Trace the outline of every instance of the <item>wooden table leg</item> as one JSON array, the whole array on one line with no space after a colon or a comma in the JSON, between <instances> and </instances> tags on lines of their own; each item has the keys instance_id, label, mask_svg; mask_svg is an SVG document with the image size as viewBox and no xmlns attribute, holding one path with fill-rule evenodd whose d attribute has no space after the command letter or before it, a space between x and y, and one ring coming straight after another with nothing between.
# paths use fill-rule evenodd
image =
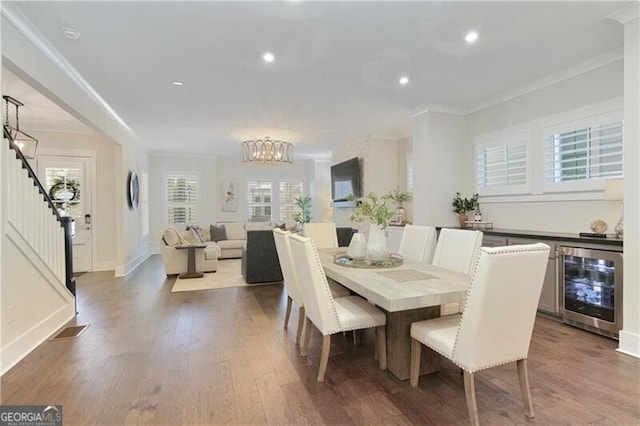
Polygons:
<instances>
[{"instance_id":1,"label":"wooden table leg","mask_svg":"<svg viewBox=\"0 0 640 426\"><path fill-rule=\"evenodd\" d=\"M410 327L413 322L419 321L440 316L440 307L437 306L405 311L393 312L385 312L387 317L386 330L387 352L387 367L395 376L401 380L409 379L410 375L410 364L411 346ZM420 374L426 374L440 370L440 355L429 349L423 346L420 368Z\"/></svg>"},{"instance_id":2,"label":"wooden table leg","mask_svg":"<svg viewBox=\"0 0 640 426\"><path fill-rule=\"evenodd\" d=\"M179 275L179 278L183 279L194 278L201 278L205 275L200 272L196 272L195 261L195 250L200 247L187 247L188 264L187 265L187 272Z\"/></svg>"}]
</instances>

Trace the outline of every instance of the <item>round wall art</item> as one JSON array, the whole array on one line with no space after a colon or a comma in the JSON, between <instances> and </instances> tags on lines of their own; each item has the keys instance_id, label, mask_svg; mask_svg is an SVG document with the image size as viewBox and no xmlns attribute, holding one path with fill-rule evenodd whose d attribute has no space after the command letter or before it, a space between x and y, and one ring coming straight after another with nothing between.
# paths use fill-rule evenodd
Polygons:
<instances>
[{"instance_id":1,"label":"round wall art","mask_svg":"<svg viewBox=\"0 0 640 426\"><path fill-rule=\"evenodd\" d=\"M138 205L139 197L139 184L137 175L134 171L130 171L128 177L128 184L127 193L128 203L131 210L136 209Z\"/></svg>"}]
</instances>

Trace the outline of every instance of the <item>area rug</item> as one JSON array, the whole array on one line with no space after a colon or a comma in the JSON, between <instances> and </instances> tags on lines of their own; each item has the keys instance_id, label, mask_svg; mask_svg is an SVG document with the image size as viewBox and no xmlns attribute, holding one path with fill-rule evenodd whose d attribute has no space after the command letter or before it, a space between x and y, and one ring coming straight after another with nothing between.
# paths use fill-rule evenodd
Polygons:
<instances>
[{"instance_id":1,"label":"area rug","mask_svg":"<svg viewBox=\"0 0 640 426\"><path fill-rule=\"evenodd\" d=\"M218 261L217 272L205 273L203 278L199 278L181 279L177 278L172 288L171 292L181 292L205 290L239 287L248 287L265 284L276 284L274 283L269 283L247 284L241 274L241 259L227 259Z\"/></svg>"}]
</instances>

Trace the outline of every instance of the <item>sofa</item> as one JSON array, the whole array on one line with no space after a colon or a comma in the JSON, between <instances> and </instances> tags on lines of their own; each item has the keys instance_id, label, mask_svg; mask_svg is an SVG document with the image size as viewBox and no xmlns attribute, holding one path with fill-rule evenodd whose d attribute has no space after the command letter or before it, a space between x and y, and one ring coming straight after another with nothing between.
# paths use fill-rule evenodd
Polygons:
<instances>
[{"instance_id":1,"label":"sofa","mask_svg":"<svg viewBox=\"0 0 640 426\"><path fill-rule=\"evenodd\" d=\"M283 281L271 231L277 226L283 229L295 232L296 223L284 223L279 225L273 222L220 222L207 226L201 226L195 225L182 229L174 225L167 226L163 231L160 237L160 244L163 263L166 275L172 275L187 272L187 250L176 249L176 245L191 244L206 244L205 249L196 249L196 271L201 272L216 272L218 259L243 258L242 273L248 283ZM349 227L336 229L339 246L344 247L348 246L352 235L356 230ZM270 242L268 237L255 237L255 242L249 243L247 237L250 231L267 231L270 236ZM267 266L263 268L259 267L260 261L270 259Z\"/></svg>"},{"instance_id":2,"label":"sofa","mask_svg":"<svg viewBox=\"0 0 640 426\"><path fill-rule=\"evenodd\" d=\"M172 275L179 274L187 272L188 250L182 250L176 249L176 246L188 244L205 244L206 248L195 250L196 271L201 272L215 272L217 269L218 259L220 255L220 248L217 243L211 241L204 243L196 236L193 230L182 230L175 226L168 226L163 231L160 237L160 246L164 269L167 276Z\"/></svg>"},{"instance_id":3,"label":"sofa","mask_svg":"<svg viewBox=\"0 0 640 426\"><path fill-rule=\"evenodd\" d=\"M283 277L276 248L272 230L251 230L247 232L246 245L242 249L241 272L243 277L248 284L271 282L279 282L283 281Z\"/></svg>"},{"instance_id":4,"label":"sofa","mask_svg":"<svg viewBox=\"0 0 640 426\"><path fill-rule=\"evenodd\" d=\"M212 225L204 226L193 225L182 229L174 225L167 226L163 231L160 237L160 244L163 263L167 275L179 274L187 271L187 250L179 250L174 247L178 245L189 244L205 244L207 248L196 250L196 271L201 272L213 272L217 270L217 263L218 259L242 258L242 250L245 245L248 231L257 230L266 230L271 231L277 224L267 221L265 222L218 222ZM296 223L286 223L279 226L295 230Z\"/></svg>"}]
</instances>

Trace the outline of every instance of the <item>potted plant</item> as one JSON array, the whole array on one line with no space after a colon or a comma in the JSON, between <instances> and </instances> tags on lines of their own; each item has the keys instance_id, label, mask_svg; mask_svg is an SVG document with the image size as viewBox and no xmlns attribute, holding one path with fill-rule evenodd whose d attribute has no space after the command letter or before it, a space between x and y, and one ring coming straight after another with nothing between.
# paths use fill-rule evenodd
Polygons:
<instances>
[{"instance_id":1,"label":"potted plant","mask_svg":"<svg viewBox=\"0 0 640 426\"><path fill-rule=\"evenodd\" d=\"M311 201L311 197L307 196L302 197L296 197L295 202L297 206L300 210L294 215L294 220L300 224L307 223L311 222L313 218L311 212L312 203Z\"/></svg>"},{"instance_id":2,"label":"potted plant","mask_svg":"<svg viewBox=\"0 0 640 426\"><path fill-rule=\"evenodd\" d=\"M395 213L395 224L404 224L406 216L404 206L404 204L412 200L412 196L411 193L404 191L400 191L399 187L396 187L396 189L384 195L383 198L389 200L393 201L397 206Z\"/></svg>"},{"instance_id":3,"label":"potted plant","mask_svg":"<svg viewBox=\"0 0 640 426\"><path fill-rule=\"evenodd\" d=\"M393 214L384 197L380 197L371 191L365 197L358 201L350 218L354 222L362 222L365 218L371 222L368 239L366 254L366 259L373 263L379 263L383 262L388 258L388 254L385 228L386 229ZM355 196L351 195L348 198L349 201L356 201Z\"/></svg>"},{"instance_id":4,"label":"potted plant","mask_svg":"<svg viewBox=\"0 0 640 426\"><path fill-rule=\"evenodd\" d=\"M461 193L457 192L453 200L452 204L454 213L458 214L459 222L461 228L465 228L468 217L467 212L471 211L477 206L478 200L478 196L477 192L472 198L462 198Z\"/></svg>"}]
</instances>

